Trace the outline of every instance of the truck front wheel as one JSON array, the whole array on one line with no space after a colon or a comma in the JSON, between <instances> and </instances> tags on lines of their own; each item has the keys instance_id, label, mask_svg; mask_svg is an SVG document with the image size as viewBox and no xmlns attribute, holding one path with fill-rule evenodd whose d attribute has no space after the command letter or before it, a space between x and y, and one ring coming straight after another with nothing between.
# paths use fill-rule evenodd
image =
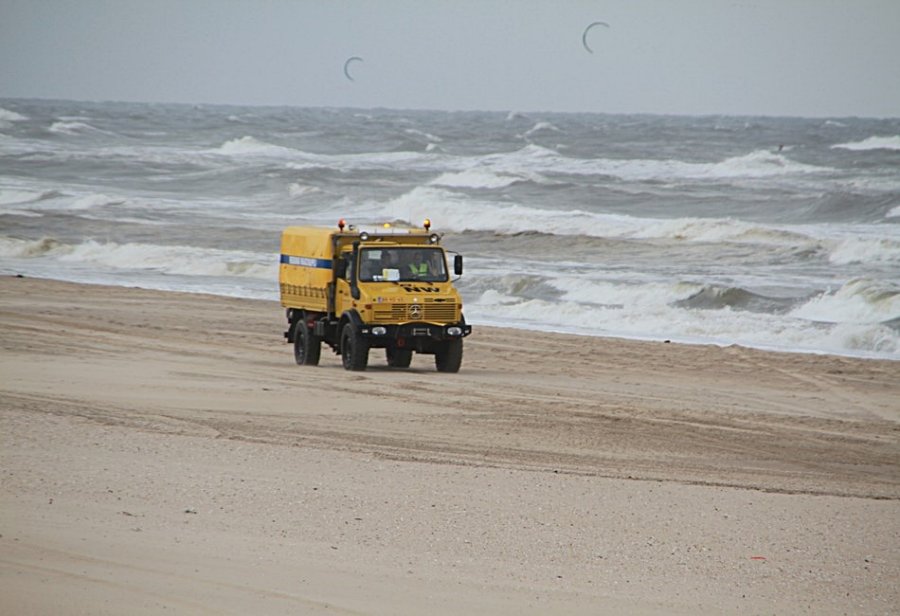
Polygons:
<instances>
[{"instance_id":1,"label":"truck front wheel","mask_svg":"<svg viewBox=\"0 0 900 616\"><path fill-rule=\"evenodd\" d=\"M367 367L369 347L366 340L351 323L347 323L342 329L341 338L341 353L343 366L346 370L359 371L364 371Z\"/></svg>"},{"instance_id":2,"label":"truck front wheel","mask_svg":"<svg viewBox=\"0 0 900 616\"><path fill-rule=\"evenodd\" d=\"M294 350L295 360L298 365L305 365L316 366L319 364L321 349L321 342L320 338L314 335L307 324L305 315L301 315L303 316L295 322L293 340L294 338Z\"/></svg>"},{"instance_id":3,"label":"truck front wheel","mask_svg":"<svg viewBox=\"0 0 900 616\"><path fill-rule=\"evenodd\" d=\"M435 353L435 359L436 369L440 372L456 373L460 370L463 353L463 340L460 338L448 340L443 347Z\"/></svg>"}]
</instances>

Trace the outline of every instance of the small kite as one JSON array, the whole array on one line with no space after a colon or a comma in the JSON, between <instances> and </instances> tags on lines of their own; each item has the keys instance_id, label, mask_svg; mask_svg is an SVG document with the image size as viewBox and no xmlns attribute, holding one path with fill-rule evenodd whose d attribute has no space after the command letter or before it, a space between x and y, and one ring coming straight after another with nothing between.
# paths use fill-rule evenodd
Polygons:
<instances>
[{"instance_id":1,"label":"small kite","mask_svg":"<svg viewBox=\"0 0 900 616\"><path fill-rule=\"evenodd\" d=\"M353 56L346 60L343 67L343 71L346 78L351 81L355 81L351 75L349 71L349 66L352 62L356 61L363 62L363 59L357 56Z\"/></svg>"},{"instance_id":2,"label":"small kite","mask_svg":"<svg viewBox=\"0 0 900 616\"><path fill-rule=\"evenodd\" d=\"M601 21L597 21L588 25L584 30L582 36L582 42L584 47L589 53L593 53L593 50L589 46L587 42L587 37L590 30L596 26L601 25L607 28L610 27L608 23Z\"/></svg>"}]
</instances>

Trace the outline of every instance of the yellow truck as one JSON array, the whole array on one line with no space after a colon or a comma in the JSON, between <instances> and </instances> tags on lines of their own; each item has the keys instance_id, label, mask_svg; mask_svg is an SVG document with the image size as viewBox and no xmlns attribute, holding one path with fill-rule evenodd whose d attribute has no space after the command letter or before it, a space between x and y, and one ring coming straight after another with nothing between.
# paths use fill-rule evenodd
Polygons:
<instances>
[{"instance_id":1,"label":"yellow truck","mask_svg":"<svg viewBox=\"0 0 900 616\"><path fill-rule=\"evenodd\" d=\"M463 338L471 334L471 326L465 323L460 295L452 283L446 252L440 244L441 235L431 232L429 220L420 228L386 223L372 226L350 225L342 219L335 228L309 227L288 227L282 232L279 273L281 304L285 307L288 326L283 336L293 345L296 364L318 366L322 342L341 356L344 369L358 371L367 369L370 348L383 348L389 367L409 368L413 353L433 355L437 371L454 373L460 370L463 353ZM455 277L463 274L463 257L455 253L452 263Z\"/></svg>"}]
</instances>

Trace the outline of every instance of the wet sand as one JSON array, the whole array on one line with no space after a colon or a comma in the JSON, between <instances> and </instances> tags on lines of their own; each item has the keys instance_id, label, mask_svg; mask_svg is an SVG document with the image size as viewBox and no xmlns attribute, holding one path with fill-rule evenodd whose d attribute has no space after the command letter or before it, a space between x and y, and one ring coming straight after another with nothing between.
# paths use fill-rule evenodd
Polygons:
<instances>
[{"instance_id":1,"label":"wet sand","mask_svg":"<svg viewBox=\"0 0 900 616\"><path fill-rule=\"evenodd\" d=\"M319 367L298 367L282 337L285 317L278 303L3 277L0 293L0 612L14 614L617 614L887 614L900 603L900 362L549 334L475 326L459 374L437 374L430 356L415 356L410 370L388 369L381 353L373 350L366 373L347 373L327 347Z\"/></svg>"}]
</instances>

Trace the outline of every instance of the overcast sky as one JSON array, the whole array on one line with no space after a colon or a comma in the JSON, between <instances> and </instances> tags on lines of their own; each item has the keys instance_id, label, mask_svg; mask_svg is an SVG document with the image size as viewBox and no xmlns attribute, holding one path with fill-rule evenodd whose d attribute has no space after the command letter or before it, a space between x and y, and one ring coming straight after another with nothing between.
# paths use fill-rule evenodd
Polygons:
<instances>
[{"instance_id":1,"label":"overcast sky","mask_svg":"<svg viewBox=\"0 0 900 616\"><path fill-rule=\"evenodd\" d=\"M634 113L900 117L900 0L597 0L593 1L393 0L0 0L0 96L104 100L270 105ZM587 50L582 43L582 30L596 20L609 24L590 30ZM352 81L343 74L344 62L354 55L363 59L350 65Z\"/></svg>"}]
</instances>

